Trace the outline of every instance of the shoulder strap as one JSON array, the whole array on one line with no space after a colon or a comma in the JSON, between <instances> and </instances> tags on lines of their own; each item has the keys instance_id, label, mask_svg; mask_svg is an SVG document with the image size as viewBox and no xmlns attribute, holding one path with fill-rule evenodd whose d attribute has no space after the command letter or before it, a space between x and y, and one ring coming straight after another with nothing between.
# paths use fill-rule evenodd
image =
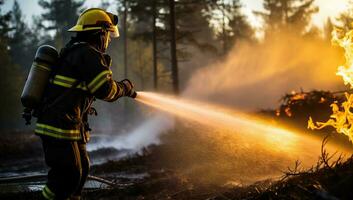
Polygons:
<instances>
[{"instance_id":1,"label":"shoulder strap","mask_svg":"<svg viewBox=\"0 0 353 200\"><path fill-rule=\"evenodd\" d=\"M78 42L70 42L63 48L61 50L59 54L60 57L65 57L67 53L68 53L73 50L77 48L85 45L90 45L86 42L76 41Z\"/></svg>"},{"instance_id":2,"label":"shoulder strap","mask_svg":"<svg viewBox=\"0 0 353 200\"><path fill-rule=\"evenodd\" d=\"M53 107L58 103L61 101L71 93L81 82L78 80L76 81L75 81L73 85L67 90L64 93L57 97L54 101L49 104L45 106L45 109L49 109ZM60 63L60 64L65 63L67 63L65 59L64 60L65 55L74 49L82 45L86 45L88 43L84 42L76 42L67 47L66 47L61 50L59 59L61 60ZM54 72L53 77L55 74Z\"/></svg>"},{"instance_id":3,"label":"shoulder strap","mask_svg":"<svg viewBox=\"0 0 353 200\"><path fill-rule=\"evenodd\" d=\"M49 104L44 108L48 109L52 108L55 105L61 101L71 93L80 83L80 81L76 81L72 86L61 95L55 99L52 103Z\"/></svg>"}]
</instances>

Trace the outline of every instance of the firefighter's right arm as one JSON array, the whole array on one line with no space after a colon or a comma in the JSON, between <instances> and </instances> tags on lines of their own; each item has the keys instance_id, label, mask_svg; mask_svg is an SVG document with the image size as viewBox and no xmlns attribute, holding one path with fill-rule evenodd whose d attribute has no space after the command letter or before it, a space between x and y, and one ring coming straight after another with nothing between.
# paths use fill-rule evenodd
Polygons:
<instances>
[{"instance_id":1,"label":"firefighter's right arm","mask_svg":"<svg viewBox=\"0 0 353 200\"><path fill-rule=\"evenodd\" d=\"M126 79L123 80L119 82L117 81L113 81L114 83L112 83L112 88L110 89L110 93L104 100L111 102L116 100L120 97L125 96L129 97L134 98L137 96L136 92L134 91L134 87L130 80ZM117 88L116 93L114 84L115 82L115 84ZM117 92L120 91L121 91L121 93Z\"/></svg>"},{"instance_id":2,"label":"firefighter's right arm","mask_svg":"<svg viewBox=\"0 0 353 200\"><path fill-rule=\"evenodd\" d=\"M135 97L131 94L135 94L132 83L128 80L124 80L119 82L118 81L114 81L112 75L112 71L109 69L110 65L104 55L97 51L93 49L89 48L85 53L83 60L84 60L84 64L79 67L80 74L82 75L81 80L85 81L88 91L92 94L97 98L107 101L111 102L116 100L120 97L124 96Z\"/></svg>"}]
</instances>

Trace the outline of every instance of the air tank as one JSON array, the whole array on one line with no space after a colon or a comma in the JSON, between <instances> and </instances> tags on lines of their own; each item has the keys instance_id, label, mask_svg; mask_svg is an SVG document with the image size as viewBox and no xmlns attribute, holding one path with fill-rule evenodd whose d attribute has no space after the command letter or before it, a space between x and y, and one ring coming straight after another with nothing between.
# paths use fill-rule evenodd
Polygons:
<instances>
[{"instance_id":1,"label":"air tank","mask_svg":"<svg viewBox=\"0 0 353 200\"><path fill-rule=\"evenodd\" d=\"M24 87L21 96L21 101L23 106L27 108L36 108L40 105L45 88L49 81L51 73L53 69L56 65L58 60L58 51L53 47L49 45L43 45L38 48L28 76Z\"/></svg>"}]
</instances>

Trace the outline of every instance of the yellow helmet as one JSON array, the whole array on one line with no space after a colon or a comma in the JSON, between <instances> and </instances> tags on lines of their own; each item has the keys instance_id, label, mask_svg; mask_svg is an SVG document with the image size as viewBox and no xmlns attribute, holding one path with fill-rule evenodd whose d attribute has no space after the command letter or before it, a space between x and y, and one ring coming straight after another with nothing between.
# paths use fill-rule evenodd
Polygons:
<instances>
[{"instance_id":1,"label":"yellow helmet","mask_svg":"<svg viewBox=\"0 0 353 200\"><path fill-rule=\"evenodd\" d=\"M118 19L117 15L107 12L105 10L98 8L90 8L81 13L75 26L74 26L67 31L72 32L81 32L93 30L105 30L111 32L111 36L114 37L119 37L119 32L117 24L118 24Z\"/></svg>"}]
</instances>

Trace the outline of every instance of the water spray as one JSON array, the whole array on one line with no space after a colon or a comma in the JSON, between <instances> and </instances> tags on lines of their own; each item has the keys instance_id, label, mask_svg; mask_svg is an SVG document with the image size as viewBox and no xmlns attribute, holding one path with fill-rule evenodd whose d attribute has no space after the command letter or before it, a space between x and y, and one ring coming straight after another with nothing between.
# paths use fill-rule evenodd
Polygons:
<instances>
[{"instance_id":1,"label":"water spray","mask_svg":"<svg viewBox=\"0 0 353 200\"><path fill-rule=\"evenodd\" d=\"M292 153L298 150L298 145L305 143L312 143L312 140L299 134L284 128L276 126L266 121L243 113L230 110L214 105L184 99L179 97L164 95L151 92L138 92L136 99L139 102L152 107L158 109L187 120L195 122L218 129L221 128L230 130L246 136L249 140L258 141L262 141L261 145L265 145L267 148L274 149L277 151L284 151L288 153ZM304 143L303 140L307 140Z\"/></svg>"},{"instance_id":2,"label":"water spray","mask_svg":"<svg viewBox=\"0 0 353 200\"><path fill-rule=\"evenodd\" d=\"M249 128L270 131L277 133L284 133L287 131L280 129L272 129L274 128L263 122L260 122L254 118L250 116L243 113L231 111L224 108L218 107L214 105L193 101L186 100L181 98L165 95L149 92L139 92L136 100L144 104L148 105L152 107L186 119L198 122L204 124L212 126L234 128L236 127L238 130L239 126L247 129Z\"/></svg>"}]
</instances>

